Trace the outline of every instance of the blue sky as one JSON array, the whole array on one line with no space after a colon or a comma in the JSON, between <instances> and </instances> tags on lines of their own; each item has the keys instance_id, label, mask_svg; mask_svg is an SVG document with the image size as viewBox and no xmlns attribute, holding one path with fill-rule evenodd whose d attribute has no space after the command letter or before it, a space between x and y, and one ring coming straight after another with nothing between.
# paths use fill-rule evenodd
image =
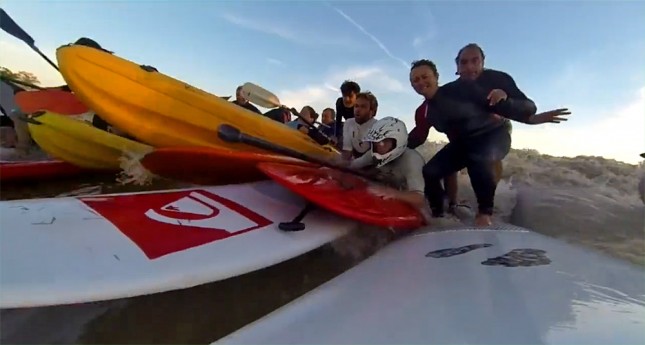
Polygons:
<instances>
[{"instance_id":1,"label":"blue sky","mask_svg":"<svg viewBox=\"0 0 645 345\"><path fill-rule=\"evenodd\" d=\"M638 153L645 152L645 55L645 2L629 1L520 1L367 2L275 1L24 1L4 0L2 6L35 40L40 49L55 59L54 48L83 36L91 37L126 59L155 66L164 73L219 95L232 95L237 84L252 81L276 93L285 104L299 107L310 103L320 113L325 106L333 106L343 79L356 79L363 88L371 90L379 99L379 117L391 115L403 118L411 129L414 110L421 101L408 84L409 62L422 57L435 61L439 68L441 84L455 79L454 58L460 47L471 42L478 42L485 50L487 67L507 71L543 111L562 106L569 107L574 113L568 122L560 125L530 126L515 124L514 148L531 148L554 155L599 155L631 162L639 162ZM27 69L37 74L45 84L60 80L55 71L19 41L1 32L0 43L7 54L0 54L0 64L15 69ZM444 140L444 136L434 132L431 139Z\"/></svg>"}]
</instances>

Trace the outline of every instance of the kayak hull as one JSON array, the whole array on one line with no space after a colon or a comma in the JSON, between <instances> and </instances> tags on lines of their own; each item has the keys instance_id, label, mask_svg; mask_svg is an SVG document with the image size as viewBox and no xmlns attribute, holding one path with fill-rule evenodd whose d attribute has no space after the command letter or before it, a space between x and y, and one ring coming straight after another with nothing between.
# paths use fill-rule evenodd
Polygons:
<instances>
[{"instance_id":1,"label":"kayak hull","mask_svg":"<svg viewBox=\"0 0 645 345\"><path fill-rule=\"evenodd\" d=\"M312 155L327 157L337 155L338 152L329 147L322 147L307 135L259 114L253 112L171 77L158 72L151 72L137 64L114 55L92 48L74 45L57 48L57 57L61 73L76 96L109 123L137 138L156 147L185 146L203 146L257 152L266 152L256 147L240 143L230 143L220 139L217 133L219 126L224 124L234 125L247 134Z\"/></svg>"},{"instance_id":2,"label":"kayak hull","mask_svg":"<svg viewBox=\"0 0 645 345\"><path fill-rule=\"evenodd\" d=\"M86 122L77 120L51 112L45 112L40 115L31 117L40 124L29 123L29 129L32 137L43 150L52 156L80 167L90 169L116 171L120 166L119 158L125 154L132 155L142 155L153 150L151 146L136 142L107 132L96 128Z\"/></svg>"},{"instance_id":3,"label":"kayak hull","mask_svg":"<svg viewBox=\"0 0 645 345\"><path fill-rule=\"evenodd\" d=\"M203 185L217 185L235 183L243 183L269 179L269 178L256 167L258 162L271 162L286 163L307 166L314 166L310 163L284 156L261 153L228 150L205 147L173 147L171 148L159 148L145 155L141 160L142 165L152 173L160 176L186 182Z\"/></svg>"}]
</instances>

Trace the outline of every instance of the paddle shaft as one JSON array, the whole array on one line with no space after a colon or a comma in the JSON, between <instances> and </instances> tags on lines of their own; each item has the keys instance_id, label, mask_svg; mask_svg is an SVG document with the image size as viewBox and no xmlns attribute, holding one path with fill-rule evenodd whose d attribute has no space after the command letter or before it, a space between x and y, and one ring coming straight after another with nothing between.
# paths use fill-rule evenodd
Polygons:
<instances>
[{"instance_id":1,"label":"paddle shaft","mask_svg":"<svg viewBox=\"0 0 645 345\"><path fill-rule=\"evenodd\" d=\"M35 46L31 46L31 48L35 51L42 57L54 68L58 71L60 72L60 71L57 65L52 61L43 53Z\"/></svg>"},{"instance_id":2,"label":"paddle shaft","mask_svg":"<svg viewBox=\"0 0 645 345\"><path fill-rule=\"evenodd\" d=\"M3 79L12 83L13 83L29 87L40 90L44 90L44 88L33 84L29 83L4 75L5 76L0 76L0 79Z\"/></svg>"},{"instance_id":3,"label":"paddle shaft","mask_svg":"<svg viewBox=\"0 0 645 345\"><path fill-rule=\"evenodd\" d=\"M56 65L36 47L34 39L8 15L4 9L0 9L0 26L2 29L4 31L25 43L42 57L53 67L58 71L60 70Z\"/></svg>"},{"instance_id":4,"label":"paddle shaft","mask_svg":"<svg viewBox=\"0 0 645 345\"><path fill-rule=\"evenodd\" d=\"M287 107L282 104L277 96L271 92L264 88L260 86L253 83L247 82L241 87L247 95L249 101L266 107ZM311 128L317 129L312 125L316 123L327 126L317 121L310 122L303 117L293 108L288 108L292 111L290 112L295 115L302 120Z\"/></svg>"},{"instance_id":5,"label":"paddle shaft","mask_svg":"<svg viewBox=\"0 0 645 345\"><path fill-rule=\"evenodd\" d=\"M238 128L225 124L224 124L219 126L218 135L221 139L228 142L239 142L287 156L334 169L362 177L372 181L375 181L373 177L365 173L341 166L338 166L321 159L293 150L289 148L260 139L242 132Z\"/></svg>"}]
</instances>

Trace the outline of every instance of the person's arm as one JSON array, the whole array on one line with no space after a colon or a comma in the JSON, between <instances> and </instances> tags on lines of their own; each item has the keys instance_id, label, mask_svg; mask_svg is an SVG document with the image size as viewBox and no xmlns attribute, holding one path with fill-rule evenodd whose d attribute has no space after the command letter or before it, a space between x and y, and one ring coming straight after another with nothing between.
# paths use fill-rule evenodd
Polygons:
<instances>
[{"instance_id":1,"label":"person's arm","mask_svg":"<svg viewBox=\"0 0 645 345\"><path fill-rule=\"evenodd\" d=\"M423 167L425 163L421 155L417 152L413 151L414 152L407 152L398 159L401 159L400 164L397 168L404 172L404 176L406 183L407 190L397 190L392 188L378 187L371 188L377 193L386 197L400 200L411 205L422 213L426 206L424 191L425 187L425 181L422 173Z\"/></svg>"},{"instance_id":2,"label":"person's arm","mask_svg":"<svg viewBox=\"0 0 645 345\"><path fill-rule=\"evenodd\" d=\"M259 109L252 104L253 103L247 102L246 104L246 108L250 110L259 114L262 114Z\"/></svg>"},{"instance_id":3,"label":"person's arm","mask_svg":"<svg viewBox=\"0 0 645 345\"><path fill-rule=\"evenodd\" d=\"M343 117L342 119L342 114L341 107L343 106L342 102L342 98L338 98L336 102L335 109L336 107L336 112L335 127L334 134L337 135L341 133L341 127L340 129Z\"/></svg>"},{"instance_id":4,"label":"person's arm","mask_svg":"<svg viewBox=\"0 0 645 345\"><path fill-rule=\"evenodd\" d=\"M373 157L372 155L371 150L365 153L361 156L351 161L349 165L349 168L358 170L367 167L373 163Z\"/></svg>"},{"instance_id":5,"label":"person's arm","mask_svg":"<svg viewBox=\"0 0 645 345\"><path fill-rule=\"evenodd\" d=\"M507 93L508 97L519 101L520 100L527 101L533 103L533 101L528 98L525 93L521 91L512 77L508 74L503 72L498 72L501 80L502 89Z\"/></svg>"},{"instance_id":6,"label":"person's arm","mask_svg":"<svg viewBox=\"0 0 645 345\"><path fill-rule=\"evenodd\" d=\"M425 108L425 104L418 108L415 114L415 126L408 135L408 148L414 149L424 144L428 137L431 126L426 120L424 112Z\"/></svg>"},{"instance_id":7,"label":"person's arm","mask_svg":"<svg viewBox=\"0 0 645 345\"><path fill-rule=\"evenodd\" d=\"M342 144L342 157L347 160L351 159L352 144L351 141L352 137L350 121L345 122L345 123L343 127Z\"/></svg>"},{"instance_id":8,"label":"person's arm","mask_svg":"<svg viewBox=\"0 0 645 345\"><path fill-rule=\"evenodd\" d=\"M529 99L525 100L510 98L503 100L492 106L487 98L488 92L474 81L457 79L450 88L444 90L451 96L456 96L466 101L470 101L483 107L488 111L522 123L529 123L529 118L536 113L537 108L534 102Z\"/></svg>"}]
</instances>

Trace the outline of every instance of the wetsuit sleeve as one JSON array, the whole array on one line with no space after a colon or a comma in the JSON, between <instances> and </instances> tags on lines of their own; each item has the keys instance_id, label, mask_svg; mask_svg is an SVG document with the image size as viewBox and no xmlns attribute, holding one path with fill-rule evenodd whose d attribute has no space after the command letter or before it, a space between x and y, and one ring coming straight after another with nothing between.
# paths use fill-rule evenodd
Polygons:
<instances>
[{"instance_id":1,"label":"wetsuit sleeve","mask_svg":"<svg viewBox=\"0 0 645 345\"><path fill-rule=\"evenodd\" d=\"M372 164L373 160L372 157L371 150L365 153L361 156L351 161L351 162L349 166L351 169L361 169L366 167Z\"/></svg>"},{"instance_id":2,"label":"wetsuit sleeve","mask_svg":"<svg viewBox=\"0 0 645 345\"><path fill-rule=\"evenodd\" d=\"M493 77L493 83L496 87L503 90L507 94L508 98L514 102L516 107L523 108L529 112L532 107L536 108L535 103L530 99L521 91L512 77L508 74L504 72L498 71L490 71L493 72L492 79ZM513 119L521 122L527 122L527 118L525 121L521 121L517 119Z\"/></svg>"},{"instance_id":3,"label":"wetsuit sleeve","mask_svg":"<svg viewBox=\"0 0 645 345\"><path fill-rule=\"evenodd\" d=\"M245 107L249 110L250 110L259 114L261 114L261 113L259 109L249 102L248 104L247 102Z\"/></svg>"},{"instance_id":4,"label":"wetsuit sleeve","mask_svg":"<svg viewBox=\"0 0 645 345\"><path fill-rule=\"evenodd\" d=\"M338 98L335 105L336 111L335 130L334 129L335 135L339 135L341 131L340 127L342 122L342 108L341 110L342 102L342 98Z\"/></svg>"},{"instance_id":5,"label":"wetsuit sleeve","mask_svg":"<svg viewBox=\"0 0 645 345\"><path fill-rule=\"evenodd\" d=\"M489 111L519 122L528 123L528 119L535 114L537 109L534 102L528 99L523 100L510 97L503 101L498 102L497 104L491 107L487 98L488 94L484 88L472 81L462 80L457 80L450 89L451 92L458 94L458 97L466 99L484 107Z\"/></svg>"},{"instance_id":6,"label":"wetsuit sleeve","mask_svg":"<svg viewBox=\"0 0 645 345\"><path fill-rule=\"evenodd\" d=\"M406 152L404 157L401 157L405 160L402 162L405 166L401 167L405 177L407 189L408 191L415 192L424 193L425 186L425 182L422 171L425 163L421 155L415 151L410 152Z\"/></svg>"},{"instance_id":7,"label":"wetsuit sleeve","mask_svg":"<svg viewBox=\"0 0 645 345\"><path fill-rule=\"evenodd\" d=\"M423 144L427 140L431 126L427 121L423 112L424 105L422 105L415 111L415 126L410 132L408 136L408 148L414 149Z\"/></svg>"}]
</instances>

